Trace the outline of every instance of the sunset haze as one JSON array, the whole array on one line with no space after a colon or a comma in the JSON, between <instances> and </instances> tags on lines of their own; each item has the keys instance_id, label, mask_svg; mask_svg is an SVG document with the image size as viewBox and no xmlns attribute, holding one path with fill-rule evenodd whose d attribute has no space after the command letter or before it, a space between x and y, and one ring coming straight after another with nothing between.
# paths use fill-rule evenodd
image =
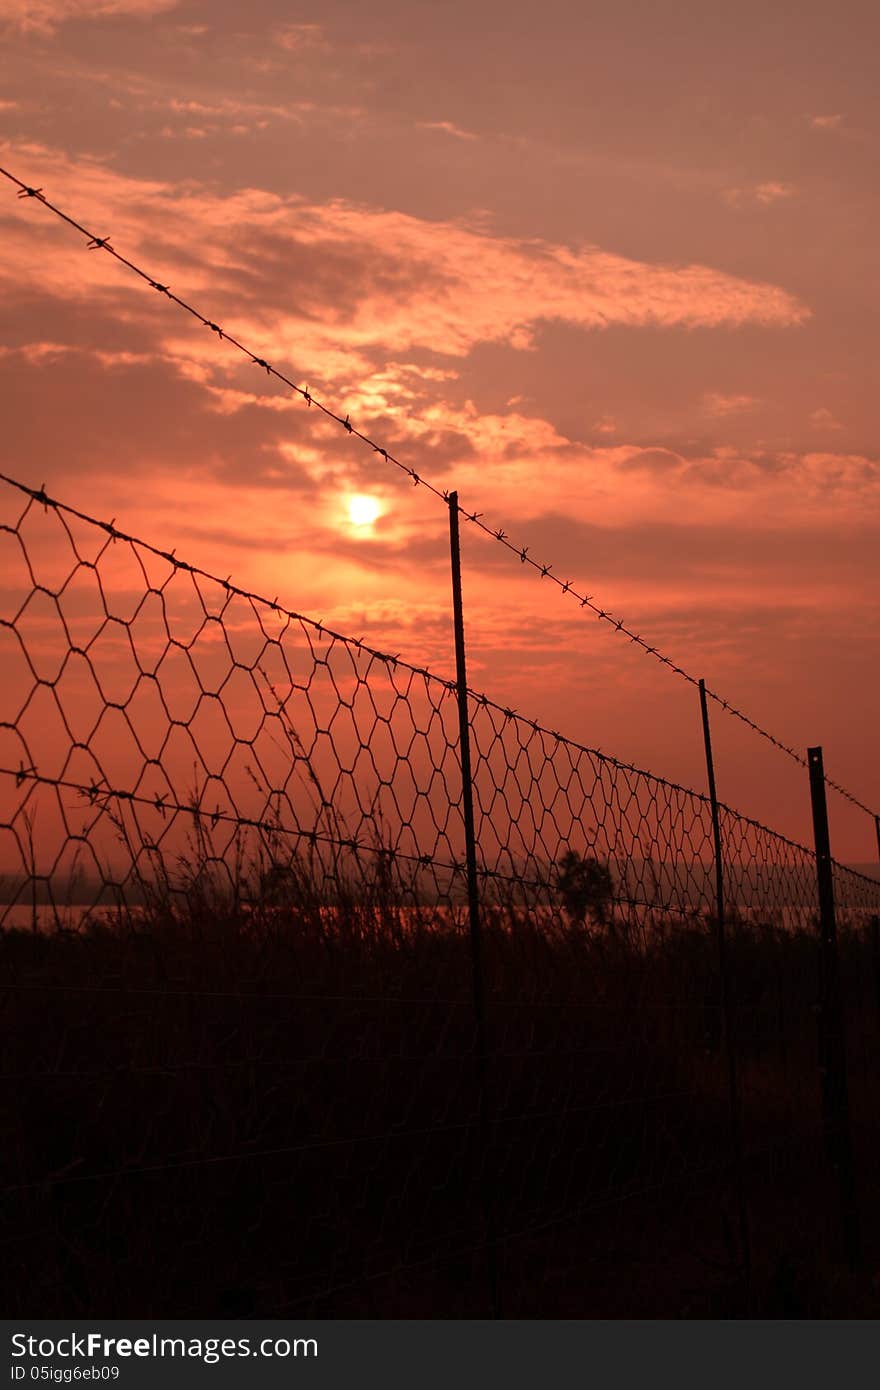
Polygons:
<instances>
[{"instance_id":1,"label":"sunset haze","mask_svg":"<svg viewBox=\"0 0 880 1390\"><path fill-rule=\"evenodd\" d=\"M647 4L325 3L318 9L263 0L244 6L213 0L0 0L0 163L440 490L457 490L463 505L800 754L820 743L829 775L878 810L877 680L880 360L875 349L880 292L875 6ZM454 674L446 508L436 497L114 261L5 180L0 181L0 368L6 474L208 570L446 677ZM706 784L697 690L489 537L463 522L463 581L470 685L569 737L702 791ZM806 770L715 705L712 713L721 800L807 843L811 831ZM833 796L831 840L836 857L868 865L878 854L872 817Z\"/></svg>"}]
</instances>

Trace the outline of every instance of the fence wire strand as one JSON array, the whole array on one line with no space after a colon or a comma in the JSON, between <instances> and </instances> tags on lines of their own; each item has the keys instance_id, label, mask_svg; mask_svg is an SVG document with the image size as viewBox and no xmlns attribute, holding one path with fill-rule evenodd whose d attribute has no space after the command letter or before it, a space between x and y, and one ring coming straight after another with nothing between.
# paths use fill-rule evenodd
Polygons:
<instances>
[{"instance_id":1,"label":"fence wire strand","mask_svg":"<svg viewBox=\"0 0 880 1390\"><path fill-rule=\"evenodd\" d=\"M772 1292L780 1259L836 1258L835 1207L824 1162L817 1061L827 1054L819 963L816 853L723 804L718 807L727 938L720 955L710 798L550 730L473 689L466 692L485 979L486 1072L482 1072L469 949L461 755L455 682L235 585L20 482L0 474L0 878L0 1085L6 1097L0 1177L7 1247L40 1252L26 1283L8 1278L11 1311L38 1297L44 1316L257 1314L300 1307L335 1316L478 1316L501 1309L506 1316L725 1315L750 1309L751 1256L736 1220L737 1194L747 1193L756 1274ZM866 1172L876 1165L876 1059L880 1045L880 881L832 864L853 1128ZM48 200L42 191L0 171L32 198L440 500L448 496ZM690 675L474 511L461 516L685 680ZM806 761L711 691L714 701L806 767ZM867 1191L868 1212L880 1230L877 1194ZM731 1101L730 1052L739 1081Z\"/></svg>"},{"instance_id":2,"label":"fence wire strand","mask_svg":"<svg viewBox=\"0 0 880 1390\"><path fill-rule=\"evenodd\" d=\"M178 895L259 903L285 896L305 873L321 879L325 908L384 869L415 903L456 907L463 899L464 845L453 682L365 645L48 498L11 483L28 497L14 523L2 523L11 575L17 571L23 584L2 623L7 672L0 772L16 805L3 822L16 847L20 878L5 915L39 886L42 904L57 913L61 892L95 890L90 906L144 906L161 891L167 906ZM479 871L486 903L553 922L604 913L634 921L651 911L697 915L711 911L712 834L708 797L569 740L474 691L468 694ZM815 905L810 852L724 806L723 837L729 853L727 896L733 908L810 913ZM871 902L871 884L838 867L838 883ZM37 807L41 817L38 852L33 844ZM116 596L113 582L132 586Z\"/></svg>"},{"instance_id":3,"label":"fence wire strand","mask_svg":"<svg viewBox=\"0 0 880 1390\"><path fill-rule=\"evenodd\" d=\"M426 477L354 425L348 413L342 416L304 387L295 382L263 356L256 353L224 328L121 253L112 244L108 235L101 236L91 231L49 199L42 188L30 185L0 165L0 174L17 187L19 198L36 201L86 239L86 249L104 252L263 371L290 390L310 407L314 405L319 412L407 476L416 487L422 486L439 500L448 502L449 492L436 486ZM580 591L571 580L563 580L554 570L554 564L538 561L530 553L530 547L513 542L503 527L488 524L482 511L469 511L459 504L459 515L487 537L492 539L542 579L549 579L564 595L569 595L584 609L690 684L698 688L700 681L635 630L619 616L599 604L594 596ZM801 753L769 731L717 692L707 686L706 695L722 709L802 767L808 766ZM860 810L873 817L877 814L845 787L826 775L826 784Z\"/></svg>"},{"instance_id":4,"label":"fence wire strand","mask_svg":"<svg viewBox=\"0 0 880 1390\"><path fill-rule=\"evenodd\" d=\"M485 934L490 1112L481 1118L465 887L461 777L455 683L236 586L46 495L3 478L0 733L0 1003L4 1016L0 1085L14 1100L2 1177L10 1248L35 1240L49 1256L35 1277L45 1309L70 1314L70 1288L83 1289L81 1308L162 1309L198 1306L247 1311L282 1306L369 1316L381 1302L401 1313L486 1314L490 1247L507 1316L679 1310L683 1275L656 1280L657 1261L674 1270L685 1231L716 1285L740 1279L743 1255L731 1233L734 1181L724 1060L726 1042L714 935L713 834L709 798L569 739L472 690L467 693L481 915ZM760 1228L797 1230L805 1193L824 1221L815 1076L817 866L813 852L722 804L720 811L744 1145L738 1160ZM878 1010L869 984L879 965L880 882L833 866L850 1032L852 1106L860 1123L874 1105ZM154 1249L180 1279L126 1261L125 1250ZM199 1263L217 1210L227 1213L223 1249ZM484 1221L488 1173L494 1208L490 1233ZM640 1290L613 1272L639 1270Z\"/></svg>"}]
</instances>

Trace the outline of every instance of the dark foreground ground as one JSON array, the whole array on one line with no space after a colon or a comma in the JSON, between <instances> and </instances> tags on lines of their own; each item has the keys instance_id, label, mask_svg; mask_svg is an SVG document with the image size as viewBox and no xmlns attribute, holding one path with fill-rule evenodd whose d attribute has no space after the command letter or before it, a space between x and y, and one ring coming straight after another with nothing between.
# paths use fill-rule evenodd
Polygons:
<instances>
[{"instance_id":1,"label":"dark foreground ground","mask_svg":"<svg viewBox=\"0 0 880 1390\"><path fill-rule=\"evenodd\" d=\"M841 943L852 1115L864 1254L860 1269L849 1270L840 1235L837 1183L825 1157L816 1048L817 958L813 937L756 927L733 931L729 951L742 1127L742 1160L735 1161L715 943L706 923L653 925L639 941L489 924L486 937L486 1086L482 1096L467 932L349 910L343 922L279 912L248 932L241 920L0 936L2 1003L2 1302L9 1315L86 1317L226 1316L480 1317L497 1310L506 1317L877 1317L880 1035L871 940L853 932ZM751 1269L743 1247L743 1192Z\"/></svg>"}]
</instances>

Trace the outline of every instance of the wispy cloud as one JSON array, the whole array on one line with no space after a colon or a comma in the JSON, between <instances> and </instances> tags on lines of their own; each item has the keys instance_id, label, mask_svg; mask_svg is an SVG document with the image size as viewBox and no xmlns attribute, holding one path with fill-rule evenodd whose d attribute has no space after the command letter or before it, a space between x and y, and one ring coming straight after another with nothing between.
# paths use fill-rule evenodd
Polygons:
<instances>
[{"instance_id":1,"label":"wispy cloud","mask_svg":"<svg viewBox=\"0 0 880 1390\"><path fill-rule=\"evenodd\" d=\"M748 394L728 394L717 391L706 392L703 398L704 409L712 416L724 417L742 413L753 409L758 403L758 398Z\"/></svg>"},{"instance_id":2,"label":"wispy cloud","mask_svg":"<svg viewBox=\"0 0 880 1390\"><path fill-rule=\"evenodd\" d=\"M838 129L842 126L844 119L843 114L839 113L833 114L819 114L813 115L809 118L809 122L812 128L823 130L834 130Z\"/></svg>"},{"instance_id":3,"label":"wispy cloud","mask_svg":"<svg viewBox=\"0 0 880 1390\"><path fill-rule=\"evenodd\" d=\"M794 185L779 181L770 181L755 185L754 196L758 202L766 205L790 198L795 194Z\"/></svg>"},{"instance_id":4,"label":"wispy cloud","mask_svg":"<svg viewBox=\"0 0 880 1390\"><path fill-rule=\"evenodd\" d=\"M700 265L653 264L585 245L501 236L454 221L434 221L339 200L318 203L246 188L222 196L196 184L180 186L122 176L105 165L83 160L75 163L41 146L6 148L5 161L42 185L86 224L112 233L114 244L219 317L241 337L325 377L360 375L368 364L365 354L377 349L397 359L419 348L449 357L464 357L480 344L496 343L524 351L534 346L540 323L556 321L589 330L610 326L717 327L756 323L790 328L809 319L809 309L787 290ZM6 283L11 294L30 287L79 301L88 295L124 297L128 314L135 294L151 322L156 305L145 303L142 289L105 257L80 258L74 245L36 207L10 209L6 219ZM166 317L168 343L187 336L186 322ZM217 347L196 333L201 357L214 361ZM45 238L59 235L58 252L46 257Z\"/></svg>"},{"instance_id":5,"label":"wispy cloud","mask_svg":"<svg viewBox=\"0 0 880 1390\"><path fill-rule=\"evenodd\" d=\"M736 208L753 205L767 206L792 198L796 191L794 185L780 181L767 181L759 184L743 187L733 187L725 189L722 193L723 200L730 206Z\"/></svg>"},{"instance_id":6,"label":"wispy cloud","mask_svg":"<svg viewBox=\"0 0 880 1390\"><path fill-rule=\"evenodd\" d=\"M593 430L597 433L604 436L614 436L618 431L617 421L611 416L607 415L603 415L593 424Z\"/></svg>"},{"instance_id":7,"label":"wispy cloud","mask_svg":"<svg viewBox=\"0 0 880 1390\"><path fill-rule=\"evenodd\" d=\"M149 17L175 8L180 0L0 0L0 21L26 32L51 34L62 24L69 21L103 19L118 17Z\"/></svg>"},{"instance_id":8,"label":"wispy cloud","mask_svg":"<svg viewBox=\"0 0 880 1390\"><path fill-rule=\"evenodd\" d=\"M816 409L811 413L809 418L811 426L816 429L832 431L838 431L843 429L844 425L834 417L833 413L827 407L821 407Z\"/></svg>"},{"instance_id":9,"label":"wispy cloud","mask_svg":"<svg viewBox=\"0 0 880 1390\"><path fill-rule=\"evenodd\" d=\"M279 47L289 52L299 52L325 46L326 42L321 25L314 23L304 23L284 24L275 30L273 36L275 44Z\"/></svg>"},{"instance_id":10,"label":"wispy cloud","mask_svg":"<svg viewBox=\"0 0 880 1390\"><path fill-rule=\"evenodd\" d=\"M460 140L469 141L475 141L479 137L473 132L465 129L452 122L444 120L442 121L418 122L419 128L441 132Z\"/></svg>"}]
</instances>

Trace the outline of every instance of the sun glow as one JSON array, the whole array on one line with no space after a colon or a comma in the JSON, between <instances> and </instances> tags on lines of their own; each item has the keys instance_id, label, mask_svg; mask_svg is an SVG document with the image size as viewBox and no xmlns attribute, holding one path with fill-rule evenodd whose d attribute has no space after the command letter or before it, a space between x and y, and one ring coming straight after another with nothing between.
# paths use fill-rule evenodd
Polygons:
<instances>
[{"instance_id":1,"label":"sun glow","mask_svg":"<svg viewBox=\"0 0 880 1390\"><path fill-rule=\"evenodd\" d=\"M381 513L381 506L376 498L365 495L353 495L348 500L347 507L349 520L352 525L358 527L370 526L377 520Z\"/></svg>"}]
</instances>

